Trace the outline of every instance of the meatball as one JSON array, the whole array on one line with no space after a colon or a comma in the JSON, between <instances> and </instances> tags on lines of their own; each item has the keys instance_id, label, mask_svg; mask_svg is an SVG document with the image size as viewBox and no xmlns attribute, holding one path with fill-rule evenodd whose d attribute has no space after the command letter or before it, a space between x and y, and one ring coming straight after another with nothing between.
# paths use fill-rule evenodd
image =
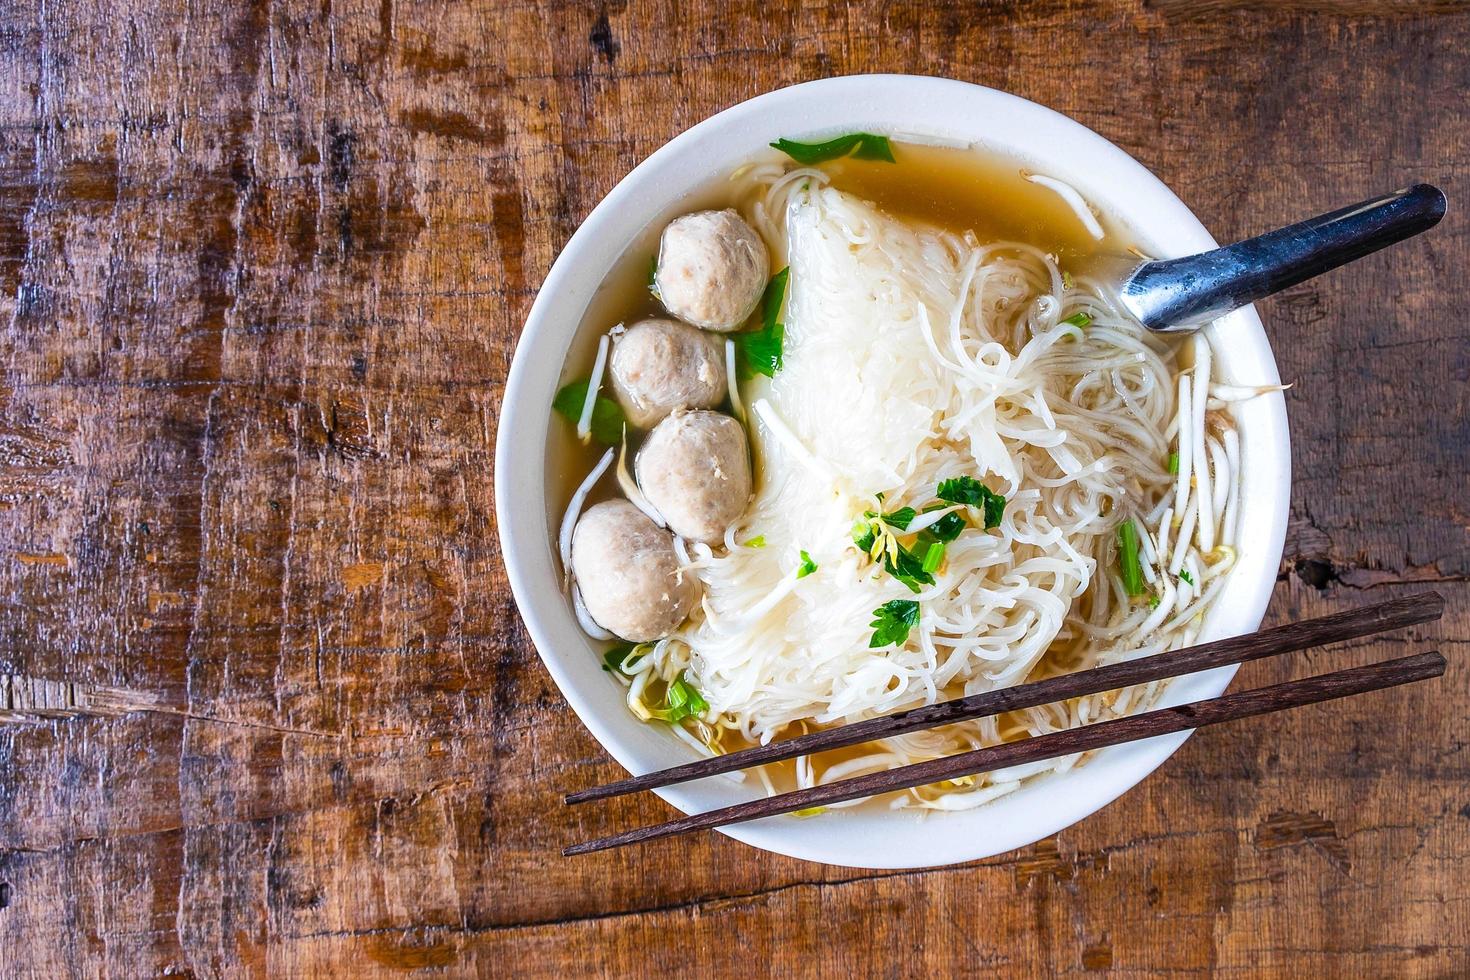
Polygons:
<instances>
[{"instance_id":1,"label":"meatball","mask_svg":"<svg viewBox=\"0 0 1470 980\"><path fill-rule=\"evenodd\" d=\"M662 234L654 284L668 312L698 327L723 332L736 330L754 310L765 288L769 270L766 248L756 232L733 210L696 212L677 218L667 226Z\"/></svg>"},{"instance_id":2,"label":"meatball","mask_svg":"<svg viewBox=\"0 0 1470 980\"><path fill-rule=\"evenodd\" d=\"M719 405L726 397L727 389L723 342L714 336L675 320L649 319L636 323L615 341L609 365L613 389L631 424L639 428L649 428L677 408L709 408Z\"/></svg>"},{"instance_id":3,"label":"meatball","mask_svg":"<svg viewBox=\"0 0 1470 980\"><path fill-rule=\"evenodd\" d=\"M647 642L662 638L681 625L699 598L698 583L692 573L681 573L672 537L626 500L609 500L590 507L578 520L572 538L572 571L586 607L596 624L630 642Z\"/></svg>"},{"instance_id":4,"label":"meatball","mask_svg":"<svg viewBox=\"0 0 1470 980\"><path fill-rule=\"evenodd\" d=\"M671 529L683 537L713 544L722 541L727 528L743 514L751 493L751 476L746 437L743 427L730 416L708 411L674 412L651 431L638 455L635 466L638 483L647 500L661 513Z\"/></svg>"}]
</instances>

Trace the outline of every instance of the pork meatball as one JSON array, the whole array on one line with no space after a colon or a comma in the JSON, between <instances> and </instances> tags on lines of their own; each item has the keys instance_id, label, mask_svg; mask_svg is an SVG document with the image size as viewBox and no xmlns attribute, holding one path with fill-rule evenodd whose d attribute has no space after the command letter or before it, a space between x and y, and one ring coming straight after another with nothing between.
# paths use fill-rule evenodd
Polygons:
<instances>
[{"instance_id":1,"label":"pork meatball","mask_svg":"<svg viewBox=\"0 0 1470 980\"><path fill-rule=\"evenodd\" d=\"M654 284L666 309L675 316L698 327L721 332L735 331L752 314L766 286L769 270L766 248L756 232L733 210L695 212L676 219L667 226L662 234Z\"/></svg>"},{"instance_id":2,"label":"pork meatball","mask_svg":"<svg viewBox=\"0 0 1470 980\"><path fill-rule=\"evenodd\" d=\"M609 365L613 390L630 423L639 428L649 428L679 408L698 409L715 407L725 399L727 390L723 340L686 324L669 319L647 319L634 324L615 341Z\"/></svg>"},{"instance_id":3,"label":"pork meatball","mask_svg":"<svg viewBox=\"0 0 1470 980\"><path fill-rule=\"evenodd\" d=\"M627 500L604 501L588 509L578 520L572 537L572 571L586 607L595 623L626 641L638 643L657 640L669 634L683 622L699 598L698 581L692 573L681 573L671 534L659 527Z\"/></svg>"},{"instance_id":4,"label":"pork meatball","mask_svg":"<svg viewBox=\"0 0 1470 980\"><path fill-rule=\"evenodd\" d=\"M638 483L647 500L662 514L670 529L684 537L712 544L722 542L726 529L743 514L751 493L751 476L745 430L732 418L715 411L674 412L651 431L638 455L635 466Z\"/></svg>"}]
</instances>

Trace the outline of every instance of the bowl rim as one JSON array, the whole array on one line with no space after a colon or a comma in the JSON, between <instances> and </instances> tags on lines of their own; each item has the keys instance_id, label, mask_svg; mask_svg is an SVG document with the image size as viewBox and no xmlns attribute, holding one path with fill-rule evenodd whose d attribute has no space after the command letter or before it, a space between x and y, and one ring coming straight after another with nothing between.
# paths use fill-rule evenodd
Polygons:
<instances>
[{"instance_id":1,"label":"bowl rim","mask_svg":"<svg viewBox=\"0 0 1470 980\"><path fill-rule=\"evenodd\" d=\"M812 138L857 128L907 138L987 144L1063 177L1165 257L1213 248L1217 242L1182 201L1131 155L1080 123L1037 103L987 87L936 76L871 74L820 79L773 90L720 111L670 140L628 173L586 217L555 260L527 316L503 390L493 468L496 522L511 591L542 661L582 723L623 767L636 774L687 760L687 746L632 719L621 699L607 696L610 682L586 651L592 641L571 642L575 622L555 583L560 577L543 521L549 405L571 340L597 285L638 232L711 176L734 169L726 163L742 148L745 157L776 137ZM1184 733L1101 750L1082 767L1031 781L1023 788L974 810L938 813L834 811L815 821L780 816L721 829L725 835L772 852L840 866L883 869L934 867L993 856L1044 839L1108 805L1156 769L1189 737ZM1199 636L1202 641L1258 628L1273 591L1284 542L1290 493L1290 451L1284 399L1279 392L1254 399L1236 409L1243 453L1240 558ZM1263 325L1252 306L1224 317L1210 328L1218 364L1238 383L1275 384L1280 379ZM656 791L663 799L687 814L736 801L733 782L707 780ZM1229 685L1235 666L1177 679L1163 695L1160 707L1215 696Z\"/></svg>"}]
</instances>

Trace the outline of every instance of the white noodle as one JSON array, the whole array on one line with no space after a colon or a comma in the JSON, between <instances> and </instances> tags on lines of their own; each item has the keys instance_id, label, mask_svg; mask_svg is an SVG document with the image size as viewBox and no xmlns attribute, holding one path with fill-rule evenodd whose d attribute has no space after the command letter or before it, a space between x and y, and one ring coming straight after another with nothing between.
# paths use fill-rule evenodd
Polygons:
<instances>
[{"instance_id":1,"label":"white noodle","mask_svg":"<svg viewBox=\"0 0 1470 980\"><path fill-rule=\"evenodd\" d=\"M736 366L736 350L734 340L727 338L725 342L725 359L727 379L727 387L733 413L736 419L747 425L747 414L739 390Z\"/></svg>"},{"instance_id":2,"label":"white noodle","mask_svg":"<svg viewBox=\"0 0 1470 980\"><path fill-rule=\"evenodd\" d=\"M613 460L616 451L609 448L573 494L560 526L558 538L559 553L563 566L565 576L569 581L571 574L571 548L574 529L586 498Z\"/></svg>"},{"instance_id":3,"label":"white noodle","mask_svg":"<svg viewBox=\"0 0 1470 980\"><path fill-rule=\"evenodd\" d=\"M642 492L627 466L628 442L625 434L620 444L615 475L620 488L628 500L660 528L667 527L666 522L660 513Z\"/></svg>"},{"instance_id":4,"label":"white noodle","mask_svg":"<svg viewBox=\"0 0 1470 980\"><path fill-rule=\"evenodd\" d=\"M571 589L574 612L580 626L584 632L594 639L605 641L615 639L615 636L598 625L592 617L583 600L579 589L574 582Z\"/></svg>"},{"instance_id":5,"label":"white noodle","mask_svg":"<svg viewBox=\"0 0 1470 980\"><path fill-rule=\"evenodd\" d=\"M1078 191L1070 185L1057 179L1038 174L1029 174L1026 179L1052 190L1062 197L1077 215L1090 235L1095 238L1101 240L1105 234L1090 206Z\"/></svg>"},{"instance_id":6,"label":"white noodle","mask_svg":"<svg viewBox=\"0 0 1470 980\"><path fill-rule=\"evenodd\" d=\"M606 363L610 344L609 335L604 335L599 340L597 352L577 427L578 438L585 444L590 438L590 426Z\"/></svg>"}]
</instances>

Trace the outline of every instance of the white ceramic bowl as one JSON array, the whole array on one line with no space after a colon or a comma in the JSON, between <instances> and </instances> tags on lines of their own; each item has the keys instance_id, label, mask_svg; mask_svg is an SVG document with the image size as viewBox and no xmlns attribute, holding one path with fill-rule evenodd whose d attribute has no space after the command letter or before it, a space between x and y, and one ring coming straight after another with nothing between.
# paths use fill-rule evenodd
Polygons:
<instances>
[{"instance_id":1,"label":"white ceramic bowl","mask_svg":"<svg viewBox=\"0 0 1470 980\"><path fill-rule=\"evenodd\" d=\"M661 726L641 724L626 709L623 689L601 669L600 647L581 633L564 596L547 516L546 477L550 407L570 343L597 286L632 240L680 212L681 201L780 137L811 138L858 130L968 142L997 149L1078 188L1090 202L1128 227L1156 256L1176 256L1209 249L1217 243L1183 203L1137 161L1087 128L1040 105L997 91L948 79L869 74L815 81L771 92L723 111L670 141L625 177L591 213L556 260L532 308L509 373L499 425L495 472L497 519L512 591L545 665L587 728L624 768L637 774L690 760L692 752ZM892 812L873 807L834 811L815 819L776 817L728 828L724 833L757 847L809 860L867 868L927 867L983 858L1035 842L1093 813L1139 782L1182 744L1185 734L1106 749L1069 773L1047 777L977 809L954 813ZM1270 596L1284 541L1290 486L1290 457L1284 400L1277 394L1243 403L1237 414L1242 441L1243 496L1239 563L1205 622L1202 639L1220 638L1258 628ZM1223 377L1238 383L1269 384L1279 380L1273 356L1258 316L1248 308L1217 322L1216 362ZM667 802L687 813L754 798L756 787L716 778L657 791ZM1163 705L1218 696L1232 680L1234 667L1182 678L1169 687Z\"/></svg>"}]
</instances>

